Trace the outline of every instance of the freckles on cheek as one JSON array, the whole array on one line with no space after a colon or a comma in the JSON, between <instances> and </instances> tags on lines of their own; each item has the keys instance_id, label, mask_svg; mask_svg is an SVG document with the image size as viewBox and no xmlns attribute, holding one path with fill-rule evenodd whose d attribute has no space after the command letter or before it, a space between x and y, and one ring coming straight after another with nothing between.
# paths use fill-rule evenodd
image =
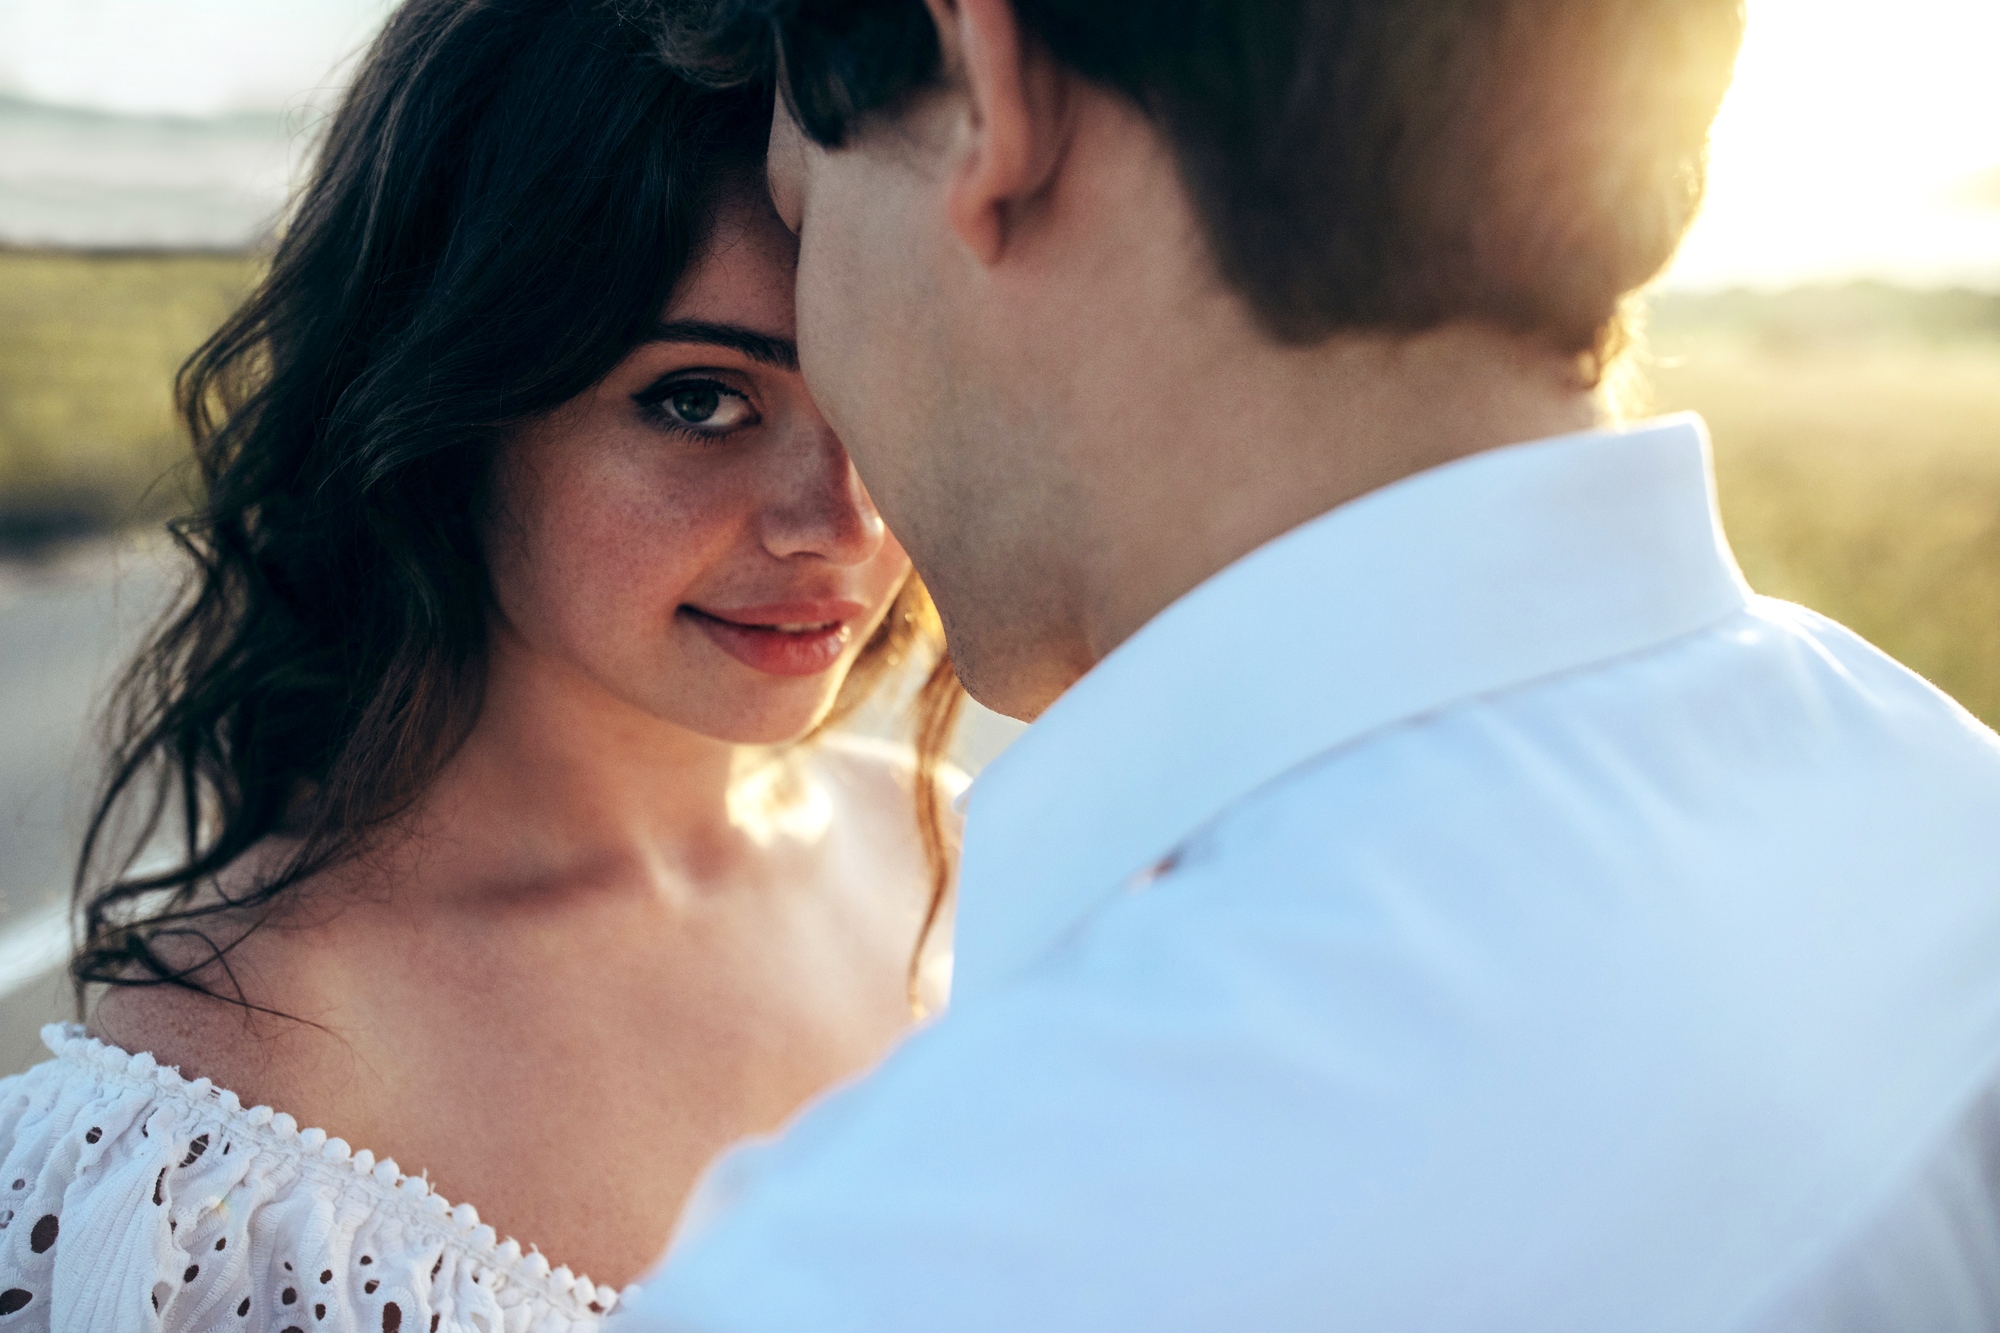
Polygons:
<instances>
[{"instance_id":1,"label":"freckles on cheek","mask_svg":"<svg viewBox=\"0 0 2000 1333\"><path fill-rule=\"evenodd\" d=\"M879 618L873 623L880 624L880 617L886 615L908 582L914 575L910 561L892 541L885 542L885 551L866 569L866 597Z\"/></svg>"},{"instance_id":2,"label":"freckles on cheek","mask_svg":"<svg viewBox=\"0 0 2000 1333\"><path fill-rule=\"evenodd\" d=\"M577 483L541 509L532 561L542 612L574 646L607 645L630 634L649 637L663 628L692 587L704 561L701 499L654 476L641 480L628 469L606 466L576 479Z\"/></svg>"},{"instance_id":3,"label":"freckles on cheek","mask_svg":"<svg viewBox=\"0 0 2000 1333\"><path fill-rule=\"evenodd\" d=\"M714 544L714 523L702 523L704 505L693 495L656 487L649 491L627 491L596 509L579 527L575 538L596 576L616 595L668 602L656 610L671 614L710 556L706 549Z\"/></svg>"}]
</instances>

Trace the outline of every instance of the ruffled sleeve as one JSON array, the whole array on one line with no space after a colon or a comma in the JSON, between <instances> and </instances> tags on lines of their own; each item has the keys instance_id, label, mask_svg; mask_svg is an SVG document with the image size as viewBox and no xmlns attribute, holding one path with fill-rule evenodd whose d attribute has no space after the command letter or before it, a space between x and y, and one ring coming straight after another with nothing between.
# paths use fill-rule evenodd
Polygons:
<instances>
[{"instance_id":1,"label":"ruffled sleeve","mask_svg":"<svg viewBox=\"0 0 2000 1333\"><path fill-rule=\"evenodd\" d=\"M469 1205L453 1207L420 1180L268 1107L244 1108L233 1094L85 1037L77 1027L57 1025L43 1034L57 1058L0 1084L0 1332L150 1333L239 1328L259 1333L594 1333L619 1297L509 1240L502 1242Z\"/></svg>"}]
</instances>

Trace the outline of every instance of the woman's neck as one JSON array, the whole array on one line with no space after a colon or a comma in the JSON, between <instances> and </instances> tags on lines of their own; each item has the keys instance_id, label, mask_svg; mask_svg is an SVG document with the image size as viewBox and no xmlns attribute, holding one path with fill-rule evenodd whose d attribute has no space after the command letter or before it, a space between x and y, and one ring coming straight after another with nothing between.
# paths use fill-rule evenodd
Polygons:
<instances>
[{"instance_id":1,"label":"woman's neck","mask_svg":"<svg viewBox=\"0 0 2000 1333\"><path fill-rule=\"evenodd\" d=\"M745 749L663 721L611 693L573 668L537 653L502 627L494 636L479 719L392 840L423 860L423 875L395 877L423 884L426 895L517 897L580 884L709 890L726 883L741 870L758 839L744 827L731 795L746 758Z\"/></svg>"}]
</instances>

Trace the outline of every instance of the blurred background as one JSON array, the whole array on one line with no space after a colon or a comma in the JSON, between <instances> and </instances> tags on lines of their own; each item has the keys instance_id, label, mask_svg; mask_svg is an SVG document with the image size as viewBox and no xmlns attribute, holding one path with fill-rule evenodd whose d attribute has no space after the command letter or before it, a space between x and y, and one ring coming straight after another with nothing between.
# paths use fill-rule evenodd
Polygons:
<instances>
[{"instance_id":1,"label":"blurred background","mask_svg":"<svg viewBox=\"0 0 2000 1333\"><path fill-rule=\"evenodd\" d=\"M1724 518L1752 585L1841 619L1932 679L1989 723L2000 723L2000 77L2000 7L1991 0L1748 0L1750 28L1737 82L1716 129L1709 205L1682 254L1654 292L1643 373L1650 408L1700 410L1714 430ZM93 709L118 661L172 591L174 570L159 523L189 501L170 404L172 373L255 279L259 253L355 57L393 4L372 0L0 0L0 1074L39 1058L35 1027L66 1012L67 884L96 759ZM975 769L1011 739L1014 725L981 713L969 723L961 757Z\"/></svg>"}]
</instances>

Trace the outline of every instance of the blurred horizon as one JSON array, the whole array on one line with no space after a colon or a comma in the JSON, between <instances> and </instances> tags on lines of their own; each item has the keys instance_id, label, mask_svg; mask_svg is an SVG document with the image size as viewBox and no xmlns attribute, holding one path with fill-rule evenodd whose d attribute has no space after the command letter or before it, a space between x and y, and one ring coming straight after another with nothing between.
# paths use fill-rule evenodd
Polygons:
<instances>
[{"instance_id":1,"label":"blurred horizon","mask_svg":"<svg viewBox=\"0 0 2000 1333\"><path fill-rule=\"evenodd\" d=\"M1748 0L1749 31L1736 83L1716 125L1708 205L1662 285L1669 290L1772 289L1873 279L1917 287L2000 289L2000 80L1990 76L1990 52L2000 48L2000 6L1981 0L1906 0L1891 16L1858 0ZM0 0L0 244L68 248L246 249L268 236L352 65L395 3L384 0L149 0Z\"/></svg>"},{"instance_id":2,"label":"blurred horizon","mask_svg":"<svg viewBox=\"0 0 2000 1333\"><path fill-rule=\"evenodd\" d=\"M45 105L145 117L215 118L242 112L293 111L306 102L330 103L345 81L348 64L373 37L397 0L120 0L0 0L0 92Z\"/></svg>"}]
</instances>

